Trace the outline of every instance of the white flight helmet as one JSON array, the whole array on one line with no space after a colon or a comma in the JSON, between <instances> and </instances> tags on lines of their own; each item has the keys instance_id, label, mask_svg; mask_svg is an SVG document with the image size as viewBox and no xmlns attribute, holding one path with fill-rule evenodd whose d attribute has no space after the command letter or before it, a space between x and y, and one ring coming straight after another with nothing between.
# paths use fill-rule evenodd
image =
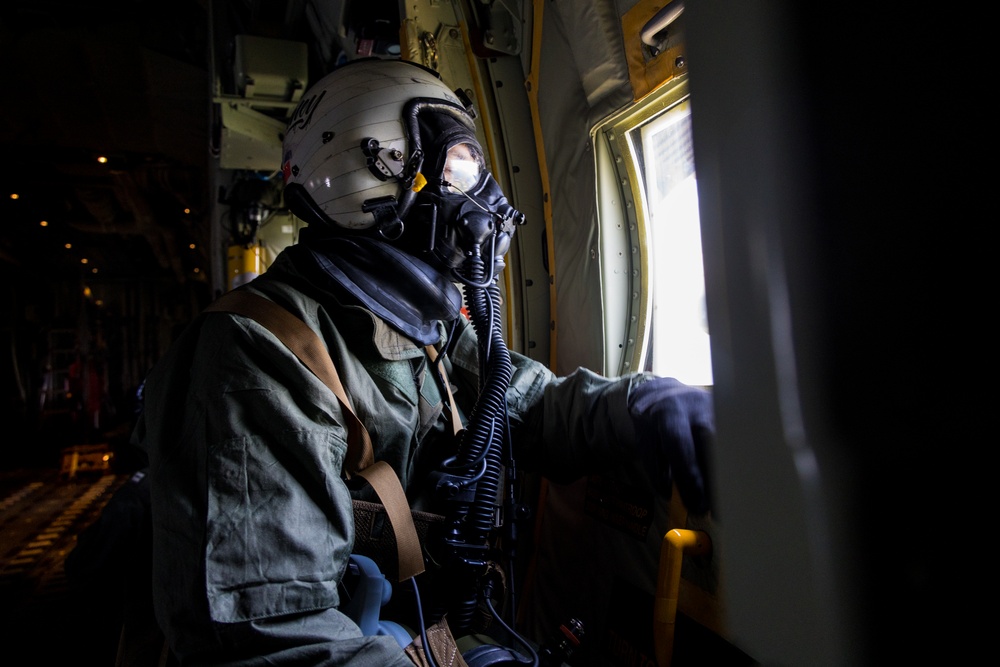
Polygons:
<instances>
[{"instance_id":1,"label":"white flight helmet","mask_svg":"<svg viewBox=\"0 0 1000 667\"><path fill-rule=\"evenodd\" d=\"M291 117L283 141L282 165L286 203L293 213L307 222L321 222L352 230L364 230L379 225L383 235L391 226L391 220L403 217L424 180L419 172L423 161L417 117L424 110L443 111L453 116L475 133L474 112L463 92L450 90L434 72L417 64L400 60L366 59L350 62L323 77L307 91Z\"/></svg>"}]
</instances>

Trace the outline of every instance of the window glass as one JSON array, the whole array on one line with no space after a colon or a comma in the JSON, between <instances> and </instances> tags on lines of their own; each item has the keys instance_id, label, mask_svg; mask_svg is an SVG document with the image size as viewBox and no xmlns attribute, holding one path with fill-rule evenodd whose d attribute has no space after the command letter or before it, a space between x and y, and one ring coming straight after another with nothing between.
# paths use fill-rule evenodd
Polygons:
<instances>
[{"instance_id":1,"label":"window glass","mask_svg":"<svg viewBox=\"0 0 1000 667\"><path fill-rule=\"evenodd\" d=\"M648 255L652 289L651 341L647 366L653 373L676 378L688 384L706 386L712 385L712 377L695 167L693 154L689 104L685 100L638 126L629 133L633 156L645 187L646 212L650 246Z\"/></svg>"}]
</instances>

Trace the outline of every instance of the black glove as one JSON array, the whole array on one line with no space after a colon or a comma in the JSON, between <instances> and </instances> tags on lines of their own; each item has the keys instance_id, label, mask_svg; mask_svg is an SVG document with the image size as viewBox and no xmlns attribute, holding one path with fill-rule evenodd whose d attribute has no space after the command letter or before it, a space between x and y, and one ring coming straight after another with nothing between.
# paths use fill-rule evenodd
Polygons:
<instances>
[{"instance_id":1,"label":"black glove","mask_svg":"<svg viewBox=\"0 0 1000 667\"><path fill-rule=\"evenodd\" d=\"M709 448L714 437L714 422L712 398L707 391L688 386L672 378L655 378L639 384L631 389L628 399L628 408L634 421L640 458L652 470L653 479L666 491L670 489L671 480L675 481L685 507L692 514L704 514L710 510L710 496L707 459Z\"/></svg>"}]
</instances>

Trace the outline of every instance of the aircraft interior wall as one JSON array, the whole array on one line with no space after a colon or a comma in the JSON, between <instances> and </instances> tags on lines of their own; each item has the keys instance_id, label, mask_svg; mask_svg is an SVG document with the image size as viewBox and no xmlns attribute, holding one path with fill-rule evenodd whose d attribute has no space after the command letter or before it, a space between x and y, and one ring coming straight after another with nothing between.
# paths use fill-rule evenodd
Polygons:
<instances>
[{"instance_id":1,"label":"aircraft interior wall","mask_svg":"<svg viewBox=\"0 0 1000 667\"><path fill-rule=\"evenodd\" d=\"M732 3L705 0L688 2L688 43L710 322L712 327L718 438L714 459L732 638L762 663L782 665L938 664L932 656L967 653L973 631L949 617L963 605L964 585L947 574L960 555L935 556L926 539L955 521L949 511L968 494L959 452L978 440L976 418L965 391L942 388L964 386L980 352L972 341L962 344L956 295L975 288L971 257L964 260L978 177L964 169L981 128L970 79L956 73L957 64L974 68L979 41L965 18L901 5L857 6L855 16L832 4L807 8L796 2Z\"/></svg>"},{"instance_id":2,"label":"aircraft interior wall","mask_svg":"<svg viewBox=\"0 0 1000 667\"><path fill-rule=\"evenodd\" d=\"M555 249L556 331L556 354L554 368L558 374L565 374L580 366L603 369L603 320L592 315L601 312L601 262L596 211L594 156L589 134L595 122L632 98L622 55L621 38L612 2L547 5L544 13L539 90L539 110L549 172L553 212L552 229Z\"/></svg>"}]
</instances>

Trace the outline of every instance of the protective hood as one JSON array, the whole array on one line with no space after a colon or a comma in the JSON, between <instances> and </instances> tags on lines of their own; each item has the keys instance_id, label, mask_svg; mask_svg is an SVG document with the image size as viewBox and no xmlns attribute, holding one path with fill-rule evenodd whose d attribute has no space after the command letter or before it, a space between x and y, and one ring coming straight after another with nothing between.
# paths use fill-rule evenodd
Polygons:
<instances>
[{"instance_id":1,"label":"protective hood","mask_svg":"<svg viewBox=\"0 0 1000 667\"><path fill-rule=\"evenodd\" d=\"M441 177L444 170L448 149L459 143L465 143L473 146L478 153L477 158L483 171L486 170L485 159L474 130L458 119L455 115L432 109L419 114L418 123L421 145L424 155L423 173L432 184Z\"/></svg>"},{"instance_id":2,"label":"protective hood","mask_svg":"<svg viewBox=\"0 0 1000 667\"><path fill-rule=\"evenodd\" d=\"M312 227L301 231L299 245L304 247L322 275L327 278L402 334L423 345L439 343L441 335L437 322L451 322L459 316L463 297L456 286L428 264L400 249L378 240L364 236L328 234Z\"/></svg>"}]
</instances>

